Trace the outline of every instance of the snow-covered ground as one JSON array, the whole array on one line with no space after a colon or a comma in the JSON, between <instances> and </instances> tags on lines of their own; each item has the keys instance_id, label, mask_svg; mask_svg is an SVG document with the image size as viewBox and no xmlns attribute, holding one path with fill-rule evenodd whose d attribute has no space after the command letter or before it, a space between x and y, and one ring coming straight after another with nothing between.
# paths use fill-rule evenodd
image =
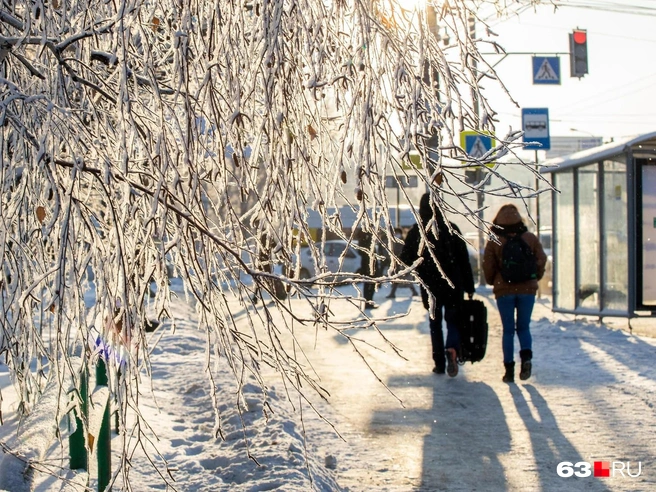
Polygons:
<instances>
[{"instance_id":1,"label":"snow-covered ground","mask_svg":"<svg viewBox=\"0 0 656 492\"><path fill-rule=\"evenodd\" d=\"M399 289L395 300L385 299L389 287L383 287L374 297L381 306L370 315L382 317L409 311L408 316L381 324L379 333L372 329L348 332L359 340L367 365L341 335L308 327L294 332L312 367L330 395L327 402L317 397L312 401L330 424L319 418L292 394L288 396L274 372L265 372L271 408L263 407L260 388L248 380L244 387L244 428L237 412L236 385L227 370L216 382L221 409L224 440L214 437L215 421L204 369L204 335L195 329L193 309L183 303L177 304L175 330L166 322L153 335L158 341L152 355L153 398L143 397L141 411L152 426L160 456L154 461L160 471L171 476L176 490L187 491L475 491L645 491L656 490L656 340L585 320L551 313L548 298L538 301L533 317L534 377L509 386L501 381L500 321L490 292L480 288L489 310L490 336L486 360L463 366L455 379L433 374L426 314L418 298L410 298L408 289ZM633 475L640 461L641 476L562 478L557 475L557 464L564 462L630 462ZM132 458L131 486L134 491L167 490L157 472L138 448ZM0 427L0 440L11 446L17 425L5 366L0 365L4 425ZM41 476L38 491L60 490L63 481ZM356 315L355 307L335 302L331 311L345 318ZM66 465L59 458L65 450L53 445L49 465ZM120 436L113 436L114 453L118 451ZM300 302L292 300L292 309L305 309ZM399 357L383 337L401 351Z\"/></svg>"}]
</instances>

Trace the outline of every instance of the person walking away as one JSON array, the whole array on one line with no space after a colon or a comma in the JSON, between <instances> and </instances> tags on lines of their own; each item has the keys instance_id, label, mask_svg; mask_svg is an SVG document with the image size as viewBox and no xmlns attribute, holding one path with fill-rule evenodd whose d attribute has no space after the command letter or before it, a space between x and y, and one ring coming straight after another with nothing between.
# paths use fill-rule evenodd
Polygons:
<instances>
[{"instance_id":1,"label":"person walking away","mask_svg":"<svg viewBox=\"0 0 656 492\"><path fill-rule=\"evenodd\" d=\"M485 245L483 264L484 275L486 283L492 285L503 328L502 344L505 373L502 380L508 383L514 382L515 363L514 358L514 338L516 333L519 341L521 366L519 376L522 381L530 378L532 369L532 338L530 330L530 323L539 281L544 274L547 257L537 236L528 231L516 206L512 204L506 204L500 208L493 222L492 231L498 238L499 242L490 239Z\"/></svg>"},{"instance_id":2,"label":"person walking away","mask_svg":"<svg viewBox=\"0 0 656 492\"><path fill-rule=\"evenodd\" d=\"M402 237L402 232L400 228L395 228L395 236L397 240L393 244L393 253L394 257L399 258L402 253L403 248ZM402 287L406 287L412 290L412 297L418 295L413 284L411 283L399 284L393 281L392 286L390 293L385 297L391 299L395 298L397 288ZM405 280L412 280L411 274L401 277Z\"/></svg>"},{"instance_id":3,"label":"person walking away","mask_svg":"<svg viewBox=\"0 0 656 492\"><path fill-rule=\"evenodd\" d=\"M373 269L371 264L372 244L373 237L371 233L360 230L358 236L358 246L362 249L360 250L361 260L360 273L363 275L372 277L377 275L377 267L375 257L374 260ZM377 307L373 300L375 289L375 284L369 281L365 281L363 287L363 296L365 300L365 309L373 309Z\"/></svg>"},{"instance_id":4,"label":"person walking away","mask_svg":"<svg viewBox=\"0 0 656 492\"><path fill-rule=\"evenodd\" d=\"M420 224L415 224L407 234L400 258L404 264L411 265L421 256L423 260L416 270L423 283L421 293L424 306L429 312L429 323L432 347L432 354L435 365L433 372L440 374L445 373L445 355L448 376L455 377L458 372L457 357L459 346L458 327L461 306L465 291L472 298L475 291L473 275L466 245L457 226L452 223L447 224L440 209L436 205L431 203L430 196L427 192L421 198L419 210ZM447 327L446 348L442 328L443 318ZM435 258L451 284L446 280L435 262ZM425 231L426 241L422 238L421 230Z\"/></svg>"}]
</instances>

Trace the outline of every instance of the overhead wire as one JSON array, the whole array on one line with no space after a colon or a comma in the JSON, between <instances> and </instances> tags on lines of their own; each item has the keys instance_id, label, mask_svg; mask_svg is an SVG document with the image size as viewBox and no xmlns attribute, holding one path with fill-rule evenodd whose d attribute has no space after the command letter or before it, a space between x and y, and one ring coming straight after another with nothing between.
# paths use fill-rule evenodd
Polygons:
<instances>
[{"instance_id":1,"label":"overhead wire","mask_svg":"<svg viewBox=\"0 0 656 492\"><path fill-rule=\"evenodd\" d=\"M558 8L566 7L571 8L576 8L617 13L623 13L637 15L656 16L656 2L649 2L654 6L648 6L643 4L600 0L565 0L563 1L554 1L552 4Z\"/></svg>"},{"instance_id":2,"label":"overhead wire","mask_svg":"<svg viewBox=\"0 0 656 492\"><path fill-rule=\"evenodd\" d=\"M636 84L652 78L656 76L656 71L641 78L612 87L580 99L575 103L568 105L568 107L577 107L582 103L593 100L598 100L608 93L615 93ZM648 89L652 89L654 85L650 83L649 85L632 90L631 92L625 93L618 97L603 99L606 101L610 101ZM583 107L590 107L589 105Z\"/></svg>"},{"instance_id":3,"label":"overhead wire","mask_svg":"<svg viewBox=\"0 0 656 492\"><path fill-rule=\"evenodd\" d=\"M521 0L508 6L502 11L503 15L501 17L497 9L490 10L490 14L480 15L480 20L488 22L497 19L499 22L503 22L509 18L516 16L530 9L534 9L540 7L548 7L556 9L565 8L574 8L606 12L632 14L630 15L656 16L656 1L649 0L645 0L641 3L632 3L603 0L554 0L544 1L538 4L528 0ZM644 2L649 2L650 6L644 4Z\"/></svg>"}]
</instances>

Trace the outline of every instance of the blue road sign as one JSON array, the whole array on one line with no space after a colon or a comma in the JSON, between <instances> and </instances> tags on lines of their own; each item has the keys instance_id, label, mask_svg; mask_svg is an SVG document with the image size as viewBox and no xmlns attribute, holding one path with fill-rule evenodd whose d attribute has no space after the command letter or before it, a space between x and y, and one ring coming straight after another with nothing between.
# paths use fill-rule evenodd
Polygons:
<instances>
[{"instance_id":1,"label":"blue road sign","mask_svg":"<svg viewBox=\"0 0 656 492\"><path fill-rule=\"evenodd\" d=\"M546 57L534 56L532 59L533 84L546 84L557 85L561 84L560 58L556 56L554 57Z\"/></svg>"},{"instance_id":2,"label":"blue road sign","mask_svg":"<svg viewBox=\"0 0 656 492\"><path fill-rule=\"evenodd\" d=\"M461 147L463 147L467 154L475 158L480 158L494 147L496 142L493 136L480 133L482 132L470 131L461 132Z\"/></svg>"},{"instance_id":3,"label":"blue road sign","mask_svg":"<svg viewBox=\"0 0 656 492\"><path fill-rule=\"evenodd\" d=\"M532 142L524 146L525 149L542 150L550 150L550 144L549 121L548 112L548 108L522 108L522 128L524 132L523 142Z\"/></svg>"}]
</instances>

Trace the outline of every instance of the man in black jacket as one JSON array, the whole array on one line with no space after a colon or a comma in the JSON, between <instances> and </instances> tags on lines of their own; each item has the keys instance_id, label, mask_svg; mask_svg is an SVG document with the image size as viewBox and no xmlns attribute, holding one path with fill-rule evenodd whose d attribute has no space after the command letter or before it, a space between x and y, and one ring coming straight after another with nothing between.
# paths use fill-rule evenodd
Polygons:
<instances>
[{"instance_id":1,"label":"man in black jacket","mask_svg":"<svg viewBox=\"0 0 656 492\"><path fill-rule=\"evenodd\" d=\"M447 363L446 371L452 378L458 374L457 356L459 345L458 327L460 306L465 292L472 298L475 291L473 275L465 242L459 235L460 231L454 223L447 224L437 204L431 204L429 193L421 197L419 212L421 224L415 224L408 233L400 259L407 265L414 263L420 256L424 259L417 269L417 273L426 287L422 286L421 292L424 307L429 310L429 320L433 357L435 364L433 372L440 374L445 373L445 354ZM442 328L443 317L446 322L447 330L446 351ZM434 311L430 310L430 296L434 298ZM422 231L425 232L426 241L423 240Z\"/></svg>"}]
</instances>

